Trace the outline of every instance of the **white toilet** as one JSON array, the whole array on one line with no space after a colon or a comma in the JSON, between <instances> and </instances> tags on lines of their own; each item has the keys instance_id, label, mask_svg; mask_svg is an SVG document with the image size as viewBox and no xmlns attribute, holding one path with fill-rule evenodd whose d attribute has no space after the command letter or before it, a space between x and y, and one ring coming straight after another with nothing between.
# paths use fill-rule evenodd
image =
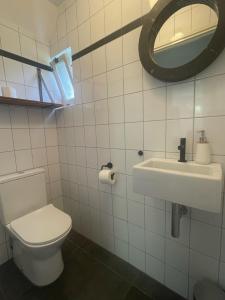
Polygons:
<instances>
[{"instance_id":1,"label":"white toilet","mask_svg":"<svg viewBox=\"0 0 225 300\"><path fill-rule=\"evenodd\" d=\"M32 283L38 286L44 286L49 284L56 280L62 272L64 267L61 251L61 247L64 241L71 229L72 225L71 217L52 205L47 205L47 198L45 178L45 173L44 169L35 169L0 177L0 221L8 230L12 239L13 254L13 258L17 266Z\"/></svg>"}]
</instances>

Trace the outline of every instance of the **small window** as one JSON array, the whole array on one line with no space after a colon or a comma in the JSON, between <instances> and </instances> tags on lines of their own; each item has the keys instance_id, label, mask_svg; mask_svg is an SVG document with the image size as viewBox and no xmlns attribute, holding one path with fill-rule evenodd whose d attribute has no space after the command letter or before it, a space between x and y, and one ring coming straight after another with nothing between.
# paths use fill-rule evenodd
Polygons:
<instances>
[{"instance_id":1,"label":"small window","mask_svg":"<svg viewBox=\"0 0 225 300\"><path fill-rule=\"evenodd\" d=\"M72 68L71 49L66 49L66 50L62 52L55 57L53 59L51 63L52 67L53 67L55 76L60 90L62 95L62 97L67 104L71 103L74 99L74 92L73 83Z\"/></svg>"}]
</instances>

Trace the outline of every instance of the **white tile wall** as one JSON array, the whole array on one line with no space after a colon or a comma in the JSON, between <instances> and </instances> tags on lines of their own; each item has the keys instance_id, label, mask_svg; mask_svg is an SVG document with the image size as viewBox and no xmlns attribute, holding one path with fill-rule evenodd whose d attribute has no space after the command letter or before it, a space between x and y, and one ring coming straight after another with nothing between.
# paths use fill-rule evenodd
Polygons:
<instances>
[{"instance_id":1,"label":"white tile wall","mask_svg":"<svg viewBox=\"0 0 225 300\"><path fill-rule=\"evenodd\" d=\"M134 194L132 188L132 165L151 157L160 157L177 158L177 147L180 137L187 137L189 158L195 153L196 131L205 128L211 147L214 160L224 162L225 157L225 138L221 131L225 124L225 108L223 104L225 67L224 54L209 68L187 82L168 84L152 77L143 70L138 57L138 46L140 28L111 42L74 62L76 102L72 109L66 108L57 112L57 125L64 200L64 206L72 216L74 229L85 235L183 296L192 300L191 291L196 280L206 277L218 282L224 287L225 281L224 270L224 232L222 232L222 216L193 210L181 221L181 235L179 239L172 238L170 234L171 226L171 204ZM79 0L74 2L78 16L71 25L71 17L66 17L65 23L70 23L70 28L79 32L79 49L84 47L118 29L149 10L150 4L154 5L156 1L138 0L133 1L121 0L101 1L103 0L88 1ZM97 176L100 166L112 160L117 171L117 183L112 187L98 183ZM72 144L66 137L72 131L75 138ZM137 150L144 150L144 157L138 157ZM53 47L60 47L60 38ZM103 13L106 19L103 25Z\"/></svg>"}]
</instances>

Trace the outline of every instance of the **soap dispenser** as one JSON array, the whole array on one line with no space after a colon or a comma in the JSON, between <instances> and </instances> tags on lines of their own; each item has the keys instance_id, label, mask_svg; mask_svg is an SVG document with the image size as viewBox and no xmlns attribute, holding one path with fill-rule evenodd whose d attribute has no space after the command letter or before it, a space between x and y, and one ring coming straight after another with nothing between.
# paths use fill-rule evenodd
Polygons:
<instances>
[{"instance_id":1,"label":"soap dispenser","mask_svg":"<svg viewBox=\"0 0 225 300\"><path fill-rule=\"evenodd\" d=\"M203 130L201 130L197 132L201 133L200 134L200 138L198 144L197 142L197 146L196 157L195 162L202 165L206 165L211 163L211 157L210 146L205 135L205 131Z\"/></svg>"}]
</instances>

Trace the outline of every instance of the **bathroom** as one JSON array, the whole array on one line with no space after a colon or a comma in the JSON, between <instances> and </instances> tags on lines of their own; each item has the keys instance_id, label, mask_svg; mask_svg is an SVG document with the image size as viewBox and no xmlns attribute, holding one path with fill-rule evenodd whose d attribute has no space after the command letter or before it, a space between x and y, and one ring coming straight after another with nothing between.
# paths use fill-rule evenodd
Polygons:
<instances>
[{"instance_id":1,"label":"bathroom","mask_svg":"<svg viewBox=\"0 0 225 300\"><path fill-rule=\"evenodd\" d=\"M225 165L225 4L222 0L0 0L0 300L52 299L157 300L204 300L225 299L225 220L223 180Z\"/></svg>"}]
</instances>

